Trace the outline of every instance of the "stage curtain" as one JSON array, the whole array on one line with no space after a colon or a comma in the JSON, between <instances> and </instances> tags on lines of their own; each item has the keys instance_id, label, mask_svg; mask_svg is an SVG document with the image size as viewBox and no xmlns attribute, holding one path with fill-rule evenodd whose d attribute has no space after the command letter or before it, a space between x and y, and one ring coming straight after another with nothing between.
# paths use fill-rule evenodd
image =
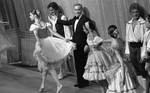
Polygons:
<instances>
[{"instance_id":1,"label":"stage curtain","mask_svg":"<svg viewBox=\"0 0 150 93\"><path fill-rule=\"evenodd\" d=\"M84 9L84 13L94 21L96 25L97 29L98 32L101 37L106 39L110 37L108 36L107 32L107 29L109 25L113 25L112 24L117 26L119 30L120 34L120 35L124 40L125 36L125 26L126 22L130 20L131 18L131 16L129 12L129 7L133 2L137 2L138 3L142 6L149 12L150 7L149 2L150 4L150 0L45 0L41 1L44 2L43 7L44 9L50 2L54 1L58 3L61 7L65 15L71 18L74 16L73 5L76 3L81 3L83 5ZM48 13L48 10L47 11Z\"/></svg>"},{"instance_id":2,"label":"stage curtain","mask_svg":"<svg viewBox=\"0 0 150 93\"><path fill-rule=\"evenodd\" d=\"M125 37L125 23L131 19L131 16L129 12L129 7L133 2L137 2L147 10L148 14L150 12L149 8L150 10L150 0L12 0L14 4L15 9L21 33L21 42L22 54L22 63L25 64L29 65L33 65L33 66L37 64L35 60L31 57L33 57L32 54L34 49L35 39L33 33L29 32L29 28L32 23L29 18L29 12L34 9L38 9L41 10L42 15L42 19L43 21L47 21L48 12L47 6L50 2L54 1L57 2L61 9L61 10L69 19L73 17L74 15L73 5L76 3L81 3L83 6L84 10L84 14L91 18L95 24L98 32L101 37L105 39L109 38L107 30L108 26L114 24L112 25L116 25L118 28L120 33L120 37L124 39Z\"/></svg>"}]
</instances>

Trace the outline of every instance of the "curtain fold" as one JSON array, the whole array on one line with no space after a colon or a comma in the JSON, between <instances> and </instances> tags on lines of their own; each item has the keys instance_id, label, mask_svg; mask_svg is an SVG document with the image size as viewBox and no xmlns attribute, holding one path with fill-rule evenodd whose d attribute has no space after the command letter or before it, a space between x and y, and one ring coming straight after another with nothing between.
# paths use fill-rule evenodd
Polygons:
<instances>
[{"instance_id":1,"label":"curtain fold","mask_svg":"<svg viewBox=\"0 0 150 93\"><path fill-rule=\"evenodd\" d=\"M43 1L45 5L43 5L43 10L50 2L54 1L58 3L62 8L64 12L65 15L69 17L67 18L72 18L74 16L73 9L73 5L76 3L81 3L83 6L85 10L84 10L86 15L92 19L96 24L96 25L98 32L102 38L109 38L108 33L107 35L107 30L108 26L113 24L117 26L119 30L120 34L120 35L124 40L125 36L125 26L126 22L130 20L131 18L131 16L129 12L129 8L132 3L135 2L139 3L139 4L145 8L148 12L149 14L150 4L149 6L150 0L85 0L87 1L83 0L43 0Z\"/></svg>"},{"instance_id":2,"label":"curtain fold","mask_svg":"<svg viewBox=\"0 0 150 93\"><path fill-rule=\"evenodd\" d=\"M69 19L73 17L74 15L73 5L76 3L81 3L83 6L85 15L86 15L93 20L96 25L96 28L99 34L102 38L107 39L109 38L107 30L109 25L116 25L118 28L120 33L120 37L124 39L125 37L125 23L131 19L131 16L129 12L129 6L134 2L136 2L143 6L148 13L150 12L150 0L12 0L13 2L16 14L18 20L21 38L21 44L23 63L25 64L34 65L38 64L34 61L32 57L32 53L34 49L35 39L33 33L29 32L29 28L32 23L29 18L29 14L31 10L35 9L39 9L41 11L42 15L42 20L46 22L47 20L48 13L47 6L49 3L53 1L57 3L61 8L63 12L68 18Z\"/></svg>"}]
</instances>

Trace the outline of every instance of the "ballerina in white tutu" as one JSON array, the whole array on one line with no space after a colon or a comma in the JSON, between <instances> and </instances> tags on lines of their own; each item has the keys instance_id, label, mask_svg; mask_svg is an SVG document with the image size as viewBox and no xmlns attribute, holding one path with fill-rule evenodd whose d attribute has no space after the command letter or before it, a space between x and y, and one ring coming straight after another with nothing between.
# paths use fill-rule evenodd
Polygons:
<instances>
[{"instance_id":1,"label":"ballerina in white tutu","mask_svg":"<svg viewBox=\"0 0 150 93\"><path fill-rule=\"evenodd\" d=\"M105 72L106 72L109 67L111 62L112 62L111 56L109 54L106 50L106 47L100 45L100 44L103 39L99 37L95 31L95 27L91 22L87 22L86 24L85 22L85 26L84 29L88 29L85 31L88 32L87 38L87 42L88 46L85 47L89 47L89 52L86 65L85 67L85 71L83 75L83 78L90 81L96 81L105 80L106 78Z\"/></svg>"},{"instance_id":2,"label":"ballerina in white tutu","mask_svg":"<svg viewBox=\"0 0 150 93\"><path fill-rule=\"evenodd\" d=\"M45 23L41 21L41 17L40 12L39 10L32 10L34 11L30 12L30 19L35 22L30 26L30 31L34 31L33 32L37 41L35 46L35 50L33 54L35 58L38 62L38 68L41 72L42 70L42 82L41 86L39 90L40 92L44 91L44 85L47 74L48 69L49 70L52 76L57 84L57 93L59 93L63 86L60 82L58 78L56 73L55 68L59 67L61 61L59 60L65 60L65 58L67 58L74 47L74 44L71 42L67 40L63 37L57 33L53 31L52 31L50 23ZM48 29L50 32L50 34L57 36L55 37L49 36L48 33Z\"/></svg>"},{"instance_id":3,"label":"ballerina in white tutu","mask_svg":"<svg viewBox=\"0 0 150 93\"><path fill-rule=\"evenodd\" d=\"M14 45L6 33L0 29L0 60L1 58L1 53L2 53L6 50L10 48L14 47ZM4 24L4 25L8 24L8 22L4 22L0 20L0 24ZM0 61L0 68L2 68L1 63Z\"/></svg>"},{"instance_id":4,"label":"ballerina in white tutu","mask_svg":"<svg viewBox=\"0 0 150 93\"><path fill-rule=\"evenodd\" d=\"M137 77L135 73L134 67L128 62L123 59L124 51L123 52L124 48L124 42L120 39L118 37L119 32L118 31L116 26L115 25L111 25L110 27L109 25L108 32L109 36L110 34L111 39L101 41L104 43L111 43L111 51L112 51L110 55L113 57L114 61L114 63L106 73L106 74L108 77L107 79L109 83L108 88L106 93L143 93L144 89L139 83L137 79Z\"/></svg>"}]
</instances>

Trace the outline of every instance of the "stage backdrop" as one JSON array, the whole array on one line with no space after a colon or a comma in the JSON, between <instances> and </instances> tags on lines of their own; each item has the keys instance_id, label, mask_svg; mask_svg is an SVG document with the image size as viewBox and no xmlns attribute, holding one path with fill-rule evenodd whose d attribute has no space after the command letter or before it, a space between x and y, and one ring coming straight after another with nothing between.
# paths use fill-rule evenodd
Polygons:
<instances>
[{"instance_id":1,"label":"stage backdrop","mask_svg":"<svg viewBox=\"0 0 150 93\"><path fill-rule=\"evenodd\" d=\"M73 9L73 5L76 3L80 3L83 5L84 9L84 13L95 22L97 29L98 32L101 37L105 39L109 38L109 37L107 33L107 29L109 25L115 25L118 27L120 34L120 35L124 40L125 36L125 25L127 21L131 19L131 16L129 12L129 7L133 2L137 2L145 8L148 12L149 14L150 4L150 0L3 0L8 5L7 7L14 10L13 12L5 10L10 13L7 14L11 19L17 18L17 21L11 20L9 20L10 23L15 24L16 21L19 24L14 28L17 29L19 28L18 33L19 31L19 35L21 38L20 48L21 50L21 57L22 63L26 65L35 66L37 63L33 57L32 55L34 48L35 42L35 38L33 35L33 33L29 32L29 28L32 23L29 18L29 12L34 9L40 9L42 13L42 19L43 21L47 21L48 12L47 7L48 4L53 1L57 2L63 12L69 19L73 17L74 15ZM13 59L14 55L9 55L10 58ZM11 5L14 7L9 7L9 5ZM16 16L13 16L9 14L11 14L15 15ZM17 39L16 42L18 45Z\"/></svg>"}]
</instances>

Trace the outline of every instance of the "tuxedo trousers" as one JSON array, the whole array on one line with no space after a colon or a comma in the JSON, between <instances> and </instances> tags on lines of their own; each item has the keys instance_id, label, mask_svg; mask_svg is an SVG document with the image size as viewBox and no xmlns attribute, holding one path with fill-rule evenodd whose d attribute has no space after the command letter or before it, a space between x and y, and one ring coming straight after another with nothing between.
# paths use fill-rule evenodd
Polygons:
<instances>
[{"instance_id":1,"label":"tuxedo trousers","mask_svg":"<svg viewBox=\"0 0 150 93\"><path fill-rule=\"evenodd\" d=\"M90 82L88 81L83 78L83 76L85 69L84 68L86 64L87 57L87 53L84 53L83 47L82 49L78 44L76 47L78 49L74 50L74 52L75 64L76 68L77 78L77 84L83 86L81 85L86 85Z\"/></svg>"}]
</instances>

